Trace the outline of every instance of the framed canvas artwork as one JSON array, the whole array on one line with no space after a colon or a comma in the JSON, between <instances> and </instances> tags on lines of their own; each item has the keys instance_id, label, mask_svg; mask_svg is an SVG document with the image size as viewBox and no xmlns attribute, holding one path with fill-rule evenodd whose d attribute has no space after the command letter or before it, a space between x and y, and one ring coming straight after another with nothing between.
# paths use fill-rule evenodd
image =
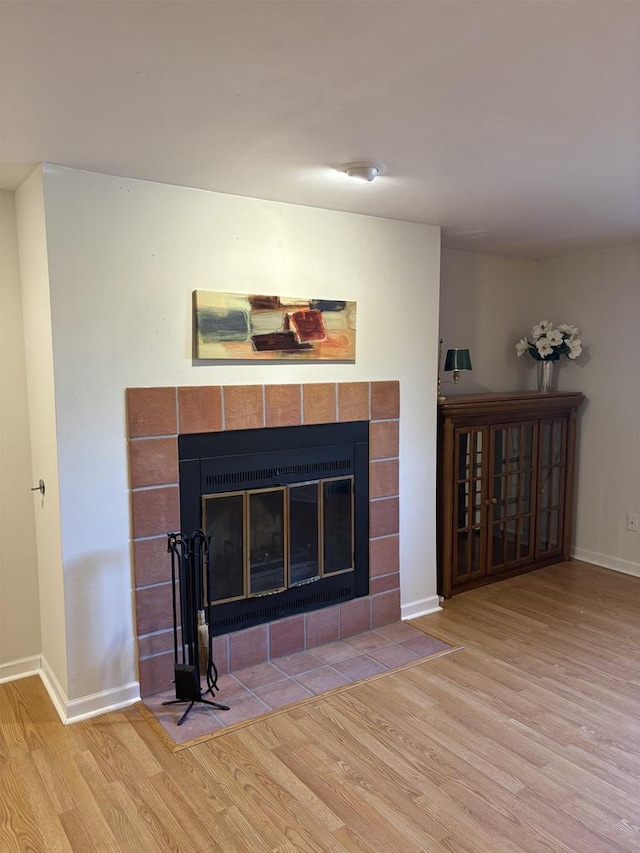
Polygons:
<instances>
[{"instance_id":1,"label":"framed canvas artwork","mask_svg":"<svg viewBox=\"0 0 640 853\"><path fill-rule=\"evenodd\" d=\"M252 295L196 290L193 294L194 320L194 352L197 359L281 360L288 359L342 361L355 361L356 333L356 302L350 301L292 297Z\"/></svg>"}]
</instances>

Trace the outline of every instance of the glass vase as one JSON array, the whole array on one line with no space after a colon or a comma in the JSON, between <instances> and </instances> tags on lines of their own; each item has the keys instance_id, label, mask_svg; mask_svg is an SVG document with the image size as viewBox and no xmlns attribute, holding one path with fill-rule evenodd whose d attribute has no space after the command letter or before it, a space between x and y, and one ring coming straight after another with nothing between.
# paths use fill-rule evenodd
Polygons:
<instances>
[{"instance_id":1,"label":"glass vase","mask_svg":"<svg viewBox=\"0 0 640 853\"><path fill-rule=\"evenodd\" d=\"M557 390L557 364L553 361L537 361L537 373L538 391L542 393L546 393Z\"/></svg>"}]
</instances>

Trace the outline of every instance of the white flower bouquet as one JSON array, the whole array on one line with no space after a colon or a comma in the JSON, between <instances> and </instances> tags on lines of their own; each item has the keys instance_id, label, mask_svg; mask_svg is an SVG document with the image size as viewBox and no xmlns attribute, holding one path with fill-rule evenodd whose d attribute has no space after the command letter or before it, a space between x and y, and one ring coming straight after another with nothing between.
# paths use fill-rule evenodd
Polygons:
<instances>
[{"instance_id":1,"label":"white flower bouquet","mask_svg":"<svg viewBox=\"0 0 640 853\"><path fill-rule=\"evenodd\" d=\"M543 320L532 328L531 333L532 341L525 337L516 344L516 350L519 357L527 352L537 361L556 362L564 355L573 360L579 357L582 352L582 343L578 336L580 332L576 326L563 324L554 329L552 321Z\"/></svg>"}]
</instances>

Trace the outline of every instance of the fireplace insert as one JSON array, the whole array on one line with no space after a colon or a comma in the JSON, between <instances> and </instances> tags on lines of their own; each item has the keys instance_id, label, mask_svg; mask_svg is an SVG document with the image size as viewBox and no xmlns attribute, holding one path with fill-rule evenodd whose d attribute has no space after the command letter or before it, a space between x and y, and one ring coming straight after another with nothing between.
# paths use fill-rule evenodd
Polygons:
<instances>
[{"instance_id":1,"label":"fireplace insert","mask_svg":"<svg viewBox=\"0 0 640 853\"><path fill-rule=\"evenodd\" d=\"M221 634L347 601L369 593L368 481L369 459L367 421L183 435L178 437L181 529L185 534L201 528L211 538L210 557L211 633Z\"/></svg>"}]
</instances>

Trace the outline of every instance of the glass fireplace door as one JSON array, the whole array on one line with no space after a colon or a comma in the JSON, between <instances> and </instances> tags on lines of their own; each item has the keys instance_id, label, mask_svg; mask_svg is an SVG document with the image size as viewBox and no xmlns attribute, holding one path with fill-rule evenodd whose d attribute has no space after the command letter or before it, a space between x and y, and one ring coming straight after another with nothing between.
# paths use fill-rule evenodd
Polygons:
<instances>
[{"instance_id":1,"label":"glass fireplace door","mask_svg":"<svg viewBox=\"0 0 640 853\"><path fill-rule=\"evenodd\" d=\"M248 492L248 596L258 595L280 591L286 588L285 575L285 488L276 488Z\"/></svg>"},{"instance_id":2,"label":"glass fireplace door","mask_svg":"<svg viewBox=\"0 0 640 853\"><path fill-rule=\"evenodd\" d=\"M203 502L203 528L211 538L210 553L211 565L217 567L211 576L211 586L210 593L213 602L228 601L244 597L245 583L244 531L245 503L245 492L236 492L208 496Z\"/></svg>"},{"instance_id":3,"label":"glass fireplace door","mask_svg":"<svg viewBox=\"0 0 640 853\"><path fill-rule=\"evenodd\" d=\"M343 573L355 571L354 477L347 476L274 487L203 496L203 522L205 533L211 537L210 553L212 601L216 603L269 595Z\"/></svg>"},{"instance_id":4,"label":"glass fireplace door","mask_svg":"<svg viewBox=\"0 0 640 853\"><path fill-rule=\"evenodd\" d=\"M320 507L319 486L317 482L289 486L289 542L290 546L289 563L289 585L293 586L312 581L320 577L320 546L319 527Z\"/></svg>"}]
</instances>

